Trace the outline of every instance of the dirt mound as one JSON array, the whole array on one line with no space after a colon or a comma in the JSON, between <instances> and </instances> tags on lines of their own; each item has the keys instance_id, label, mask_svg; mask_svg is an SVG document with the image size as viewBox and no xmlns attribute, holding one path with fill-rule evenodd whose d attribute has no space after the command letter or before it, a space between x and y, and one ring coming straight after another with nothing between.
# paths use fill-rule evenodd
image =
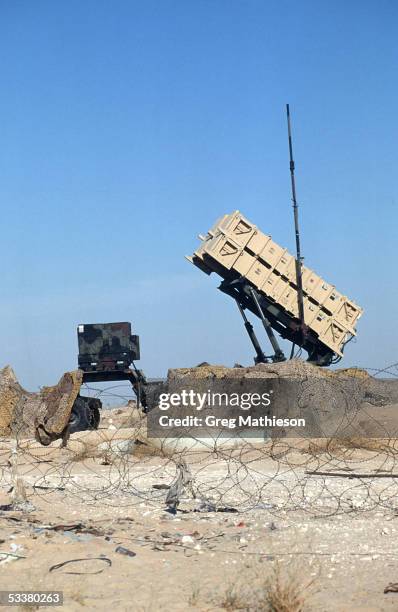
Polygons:
<instances>
[{"instance_id":1,"label":"dirt mound","mask_svg":"<svg viewBox=\"0 0 398 612\"><path fill-rule=\"evenodd\" d=\"M279 379L313 383L315 387L323 381L333 386L345 389L348 394L354 391L360 400L375 406L382 406L398 403L398 380L376 378L372 376L365 370L355 367L332 370L316 366L311 363L297 359L283 362L268 364L258 364L254 366L229 368L221 365L213 365L206 363L197 367L172 369L168 371L167 385L172 385L184 380L208 380L212 379L229 381L255 379Z\"/></svg>"},{"instance_id":2,"label":"dirt mound","mask_svg":"<svg viewBox=\"0 0 398 612\"><path fill-rule=\"evenodd\" d=\"M298 359L294 359L282 362L267 364L258 364L254 366L229 368L222 365L212 365L207 363L193 368L181 368L169 370L168 376L168 380L184 377L189 377L201 379L212 376L216 378L273 378L277 377L299 379L313 378L328 379L331 377L346 377L364 380L371 378L366 371L358 368L349 368L338 370L331 370L319 367L309 362Z\"/></svg>"}]
</instances>

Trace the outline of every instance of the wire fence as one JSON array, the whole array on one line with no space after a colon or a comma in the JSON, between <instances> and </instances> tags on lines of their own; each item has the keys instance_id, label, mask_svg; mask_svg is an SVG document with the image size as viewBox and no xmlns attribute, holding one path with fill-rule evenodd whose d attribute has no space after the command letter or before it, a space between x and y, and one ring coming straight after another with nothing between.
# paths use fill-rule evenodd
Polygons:
<instances>
[{"instance_id":1,"label":"wire fence","mask_svg":"<svg viewBox=\"0 0 398 612\"><path fill-rule=\"evenodd\" d=\"M77 502L101 508L122 508L137 507L174 513L241 512L262 508L274 514L301 512L320 517L349 513L369 512L377 509L392 516L398 514L398 438L394 431L383 436L364 436L362 430L347 437L338 436L252 439L237 435L227 437L216 434L212 437L150 438L147 429L147 417L137 406L130 385L122 383L98 388L85 385L81 394L99 398L105 407L98 430L74 433L64 448L59 440L46 447L32 438L19 435L0 439L0 490L9 496L10 501L0 507L1 512L18 509L28 512L38 503L53 503L54 495L71 503ZM367 369L375 379L390 378L389 384L398 377L398 363L379 369ZM353 412L362 407L360 397L345 397L344 414L351 420ZM312 386L311 380L305 382L299 404L307 405ZM372 419L380 411L380 422L385 428L385 397L372 413Z\"/></svg>"}]
</instances>

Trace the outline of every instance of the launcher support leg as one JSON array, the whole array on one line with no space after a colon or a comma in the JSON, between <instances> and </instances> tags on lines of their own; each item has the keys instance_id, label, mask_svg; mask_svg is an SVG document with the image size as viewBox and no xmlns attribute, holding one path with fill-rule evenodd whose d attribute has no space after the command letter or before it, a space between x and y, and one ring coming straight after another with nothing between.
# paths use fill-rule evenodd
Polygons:
<instances>
[{"instance_id":1,"label":"launcher support leg","mask_svg":"<svg viewBox=\"0 0 398 612\"><path fill-rule=\"evenodd\" d=\"M247 318L245 313L241 305L238 300L235 300L241 315L244 321L244 325L254 348L256 353L254 360L255 364L260 363L267 363L268 359L263 352L256 336L252 325Z\"/></svg>"},{"instance_id":2,"label":"launcher support leg","mask_svg":"<svg viewBox=\"0 0 398 612\"><path fill-rule=\"evenodd\" d=\"M281 349L277 340L274 334L270 323L267 318L266 318L258 300L257 293L251 286L249 290L259 315L274 351L274 355L271 359L275 362L285 361L286 357Z\"/></svg>"}]
</instances>

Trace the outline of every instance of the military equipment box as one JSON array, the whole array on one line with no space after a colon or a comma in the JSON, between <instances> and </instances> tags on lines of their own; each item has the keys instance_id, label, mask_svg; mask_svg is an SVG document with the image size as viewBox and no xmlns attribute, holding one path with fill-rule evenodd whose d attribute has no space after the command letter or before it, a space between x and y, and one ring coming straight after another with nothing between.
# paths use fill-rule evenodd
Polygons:
<instances>
[{"instance_id":1,"label":"military equipment box","mask_svg":"<svg viewBox=\"0 0 398 612\"><path fill-rule=\"evenodd\" d=\"M139 341L139 337L131 334L131 324L128 322L119 322L117 323L89 324L80 324L77 329L78 337L78 346L79 350L78 361L79 368L86 372L107 372L117 370L124 370L129 367L132 361L140 359Z\"/></svg>"},{"instance_id":2,"label":"military equipment box","mask_svg":"<svg viewBox=\"0 0 398 612\"><path fill-rule=\"evenodd\" d=\"M205 273L215 272L228 281L244 277L264 299L264 304L269 306L267 315L275 311L277 319L286 327L286 322L298 321L298 300L296 280L296 260L287 250L272 240L271 236L265 234L239 212L239 210L221 217L205 236L199 236L202 242L199 248L188 259ZM313 344L317 341L326 349L341 356L346 342L356 334L356 324L363 311L358 305L338 291L335 286L327 282L309 268L302 266L305 324L310 329ZM277 305L278 309L273 311L271 305ZM282 336L288 338L288 334L282 331Z\"/></svg>"}]
</instances>

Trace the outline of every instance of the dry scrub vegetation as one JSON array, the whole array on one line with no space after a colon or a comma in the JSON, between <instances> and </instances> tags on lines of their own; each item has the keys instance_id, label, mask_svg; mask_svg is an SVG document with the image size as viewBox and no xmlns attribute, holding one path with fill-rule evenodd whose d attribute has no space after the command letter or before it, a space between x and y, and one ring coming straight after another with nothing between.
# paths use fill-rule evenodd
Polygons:
<instances>
[{"instance_id":1,"label":"dry scrub vegetation","mask_svg":"<svg viewBox=\"0 0 398 612\"><path fill-rule=\"evenodd\" d=\"M230 612L238 611L249 612L304 612L313 592L313 586L314 580L305 580L302 576L302 571L295 564L284 568L276 561L272 574L265 576L263 564L248 567L246 571L236 576L235 580L212 596L208 595L206 599L210 603ZM198 585L194 585L187 603L193 607L201 608L202 588Z\"/></svg>"}]
</instances>

